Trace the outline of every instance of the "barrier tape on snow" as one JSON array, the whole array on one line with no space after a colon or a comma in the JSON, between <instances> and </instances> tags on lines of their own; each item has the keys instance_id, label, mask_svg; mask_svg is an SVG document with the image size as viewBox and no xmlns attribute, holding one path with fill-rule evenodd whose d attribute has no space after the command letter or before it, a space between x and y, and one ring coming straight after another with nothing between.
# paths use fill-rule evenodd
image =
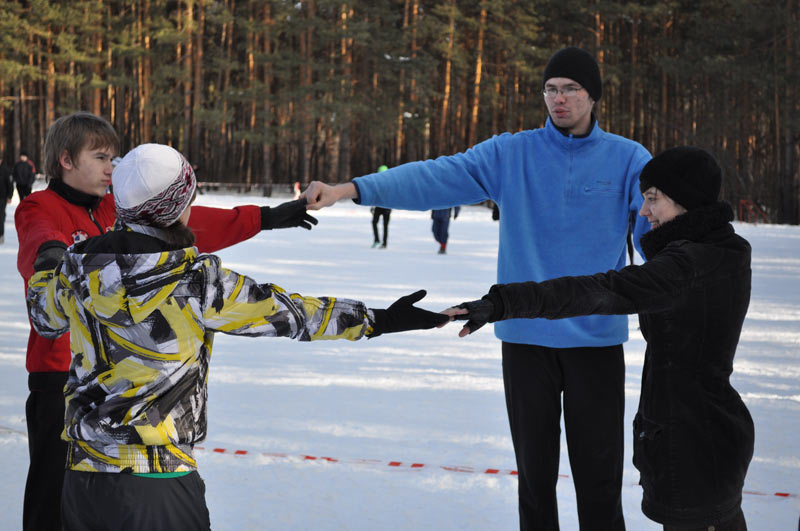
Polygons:
<instances>
[{"instance_id":1,"label":"barrier tape on snow","mask_svg":"<svg viewBox=\"0 0 800 531\"><path fill-rule=\"evenodd\" d=\"M477 468L468 466L452 465L431 465L413 462L389 461L374 459L345 459L301 454L293 455L277 452L257 452L245 450L232 450L224 448L208 448L200 446L194 446L196 451L208 451L212 453L246 457L251 456L260 456L274 458L307 461L314 461L332 463L354 464L386 466L392 469L438 469L451 472L505 476L518 476L517 470L490 468ZM744 495L786 498L800 498L798 494L783 492L770 493L748 490L743 490ZM560 479L572 479L569 474L557 474Z\"/></svg>"},{"instance_id":2,"label":"barrier tape on snow","mask_svg":"<svg viewBox=\"0 0 800 531\"><path fill-rule=\"evenodd\" d=\"M436 468L451 472L472 473L495 475L504 475L517 476L517 470L491 468L481 469L475 469L474 467L454 465L430 465L422 463L395 461L384 461L376 459L346 459L300 454L294 455L272 452L253 452L245 450L231 450L223 448L207 448L199 446L195 446L194 450L238 456L259 456L307 461L316 461L334 463L370 465L386 466L396 469L411 469Z\"/></svg>"},{"instance_id":3,"label":"barrier tape on snow","mask_svg":"<svg viewBox=\"0 0 800 531\"><path fill-rule=\"evenodd\" d=\"M224 448L214 448L208 449L202 446L195 446L195 450L202 452L208 450L213 453L240 456L260 456L287 459L296 459L304 461L316 461L334 463L355 464L387 466L393 469L439 469L451 472L505 476L514 476L518 475L517 470L489 468L477 468L466 466L438 465L429 465L422 463L405 463L401 461L384 461L376 459L343 459L327 457L320 457L302 454L292 455L284 453L266 452L255 452L244 450L232 450ZM744 490L743 495L786 498L800 498L798 494L783 492L776 492L770 493L748 490ZM27 432L4 426L0 426L0 432L13 433L27 437ZM560 479L571 479L570 475L564 474L557 474Z\"/></svg>"}]
</instances>

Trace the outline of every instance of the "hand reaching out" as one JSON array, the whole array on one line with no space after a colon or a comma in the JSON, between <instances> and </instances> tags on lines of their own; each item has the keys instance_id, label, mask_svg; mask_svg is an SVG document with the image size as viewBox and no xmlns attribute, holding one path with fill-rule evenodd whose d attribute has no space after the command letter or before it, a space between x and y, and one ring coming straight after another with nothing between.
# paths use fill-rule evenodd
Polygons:
<instances>
[{"instance_id":1,"label":"hand reaching out","mask_svg":"<svg viewBox=\"0 0 800 531\"><path fill-rule=\"evenodd\" d=\"M269 230L283 228L301 227L310 231L312 226L317 224L318 220L306 212L306 200L301 198L296 200L286 202L274 207L262 207L261 220L262 230Z\"/></svg>"},{"instance_id":2,"label":"hand reaching out","mask_svg":"<svg viewBox=\"0 0 800 531\"><path fill-rule=\"evenodd\" d=\"M375 320L372 333L368 337L376 337L382 334L414 330L429 329L442 326L450 320L448 316L442 313L436 313L419 308L413 305L426 296L426 290L420 290L414 293L400 298L386 309L372 309Z\"/></svg>"},{"instance_id":3,"label":"hand reaching out","mask_svg":"<svg viewBox=\"0 0 800 531\"><path fill-rule=\"evenodd\" d=\"M448 316L453 320L468 320L459 332L459 337L464 337L476 331L489 322L494 322L501 319L503 310L502 301L499 296L493 294L489 294L478 300L471 301L462 303L456 306L446 309L442 313Z\"/></svg>"},{"instance_id":4,"label":"hand reaching out","mask_svg":"<svg viewBox=\"0 0 800 531\"><path fill-rule=\"evenodd\" d=\"M333 186L317 181L312 181L304 192L299 197L307 199L307 208L310 210L319 210L325 207L332 205L341 199L353 198L358 197L354 183L346 183Z\"/></svg>"}]
</instances>

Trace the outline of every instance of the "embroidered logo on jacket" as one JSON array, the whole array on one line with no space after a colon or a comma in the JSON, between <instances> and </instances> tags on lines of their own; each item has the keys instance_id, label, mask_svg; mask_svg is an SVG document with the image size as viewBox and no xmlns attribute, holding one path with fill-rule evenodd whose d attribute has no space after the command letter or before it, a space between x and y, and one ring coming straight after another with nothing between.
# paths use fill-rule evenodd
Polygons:
<instances>
[{"instance_id":1,"label":"embroidered logo on jacket","mask_svg":"<svg viewBox=\"0 0 800 531\"><path fill-rule=\"evenodd\" d=\"M82 230L77 230L72 233L72 238L74 243L78 243L84 241L88 239L88 233Z\"/></svg>"}]
</instances>

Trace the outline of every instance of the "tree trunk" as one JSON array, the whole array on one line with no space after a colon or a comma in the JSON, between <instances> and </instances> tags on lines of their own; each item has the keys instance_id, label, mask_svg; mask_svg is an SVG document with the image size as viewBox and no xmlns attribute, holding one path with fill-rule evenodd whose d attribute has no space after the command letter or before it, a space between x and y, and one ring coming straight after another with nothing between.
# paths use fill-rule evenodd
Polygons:
<instances>
[{"instance_id":1,"label":"tree trunk","mask_svg":"<svg viewBox=\"0 0 800 531\"><path fill-rule=\"evenodd\" d=\"M469 134L467 142L467 146L473 146L477 141L478 114L480 99L480 90L482 71L482 60L487 13L486 0L481 0L481 7L479 21L479 27L476 47L475 70L473 84L473 93L470 117Z\"/></svg>"},{"instance_id":2,"label":"tree trunk","mask_svg":"<svg viewBox=\"0 0 800 531\"><path fill-rule=\"evenodd\" d=\"M272 70L272 62L268 60L263 67L263 81L265 86L263 103L262 146L263 171L262 174L263 192L265 196L272 196L272 145L270 137L271 121L271 88L273 79ZM265 57L270 57L272 53L271 41L272 35L272 27L274 23L271 12L271 5L267 2L264 6L262 39L263 41L262 50Z\"/></svg>"},{"instance_id":3,"label":"tree trunk","mask_svg":"<svg viewBox=\"0 0 800 531\"><path fill-rule=\"evenodd\" d=\"M410 45L411 67L409 89L409 107L412 118L418 118L420 114L418 103L416 82L417 82L416 76L418 47L417 41L419 0L412 0L411 6L410 21L411 40ZM413 161L418 159L418 147L419 139L413 126L406 134L405 141L408 161ZM415 119L412 124L419 121Z\"/></svg>"},{"instance_id":4,"label":"tree trunk","mask_svg":"<svg viewBox=\"0 0 800 531\"><path fill-rule=\"evenodd\" d=\"M90 106L91 112L97 115L101 115L101 104L102 92L100 86L96 86L91 89L91 99ZM103 49L103 35L99 32L94 35L94 52L97 57L101 57ZM94 71L95 76L98 81L103 79L103 63L99 61L95 64ZM103 0L97 0L97 9L102 11L102 4ZM47 121L48 124L52 122Z\"/></svg>"},{"instance_id":5,"label":"tree trunk","mask_svg":"<svg viewBox=\"0 0 800 531\"><path fill-rule=\"evenodd\" d=\"M310 27L301 33L300 47L303 63L300 67L300 85L303 92L302 101L302 107L300 111L302 128L300 150L300 179L304 189L310 181L310 160L312 153L313 141L312 136L313 126L311 114L312 90L313 73L311 66L314 59L313 46L313 28ZM313 21L315 14L315 0L306 0L306 15L309 22Z\"/></svg>"},{"instance_id":6,"label":"tree trunk","mask_svg":"<svg viewBox=\"0 0 800 531\"><path fill-rule=\"evenodd\" d=\"M630 90L629 99L629 107L628 134L628 138L636 138L636 105L637 87L636 83L638 74L637 70L638 50L638 35L639 17L638 13L634 13L632 17L631 40L631 69L629 89Z\"/></svg>"},{"instance_id":7,"label":"tree trunk","mask_svg":"<svg viewBox=\"0 0 800 531\"><path fill-rule=\"evenodd\" d=\"M186 44L183 48L182 57L184 81L183 86L183 108L182 139L179 149L188 159L194 155L188 152L191 144L192 126L192 85L193 75L192 71L193 65L192 59L193 51L194 15L194 0L187 0L185 10L182 17L179 15L183 27L178 29L185 34L185 40Z\"/></svg>"},{"instance_id":8,"label":"tree trunk","mask_svg":"<svg viewBox=\"0 0 800 531\"><path fill-rule=\"evenodd\" d=\"M227 176L231 166L227 161L231 160L234 155L232 144L232 135L228 123L228 109L229 103L227 94L229 89L234 55L233 48L233 37L235 25L235 18L229 23L224 23L222 33L221 44L224 50L225 60L221 73L219 87L220 98L222 99L222 114L220 126L220 140L222 144L221 155L215 158L213 181L231 180ZM226 0L227 10L231 13L235 13L235 0Z\"/></svg>"},{"instance_id":9,"label":"tree trunk","mask_svg":"<svg viewBox=\"0 0 800 531\"><path fill-rule=\"evenodd\" d=\"M46 80L45 109L45 126L47 127L55 121L55 108L56 86L56 73L55 64L53 58L52 39L47 39L47 47L50 53L47 54L46 61L47 75Z\"/></svg>"},{"instance_id":10,"label":"tree trunk","mask_svg":"<svg viewBox=\"0 0 800 531\"><path fill-rule=\"evenodd\" d=\"M257 83L257 77L255 59L255 54L257 43L255 29L255 6L251 4L248 11L249 25L248 23L247 46L246 54L247 60L247 85L250 89L250 100L248 104L249 110L247 118L249 131L255 131L257 122L257 97L255 91L253 90ZM252 174L254 162L254 143L242 140L242 146L247 152L247 158L245 166L245 181L249 188L252 183Z\"/></svg>"},{"instance_id":11,"label":"tree trunk","mask_svg":"<svg viewBox=\"0 0 800 531\"><path fill-rule=\"evenodd\" d=\"M347 35L348 29L348 20L353 18L353 8L343 3L341 9L341 22L343 35L340 44L341 60L344 66L341 90L342 101L345 109L350 109L353 96L353 76L352 72L353 64L353 39ZM349 117L350 113L345 112L341 122L341 139L339 155L338 182L347 182L352 178L351 163L351 121Z\"/></svg>"},{"instance_id":12,"label":"tree trunk","mask_svg":"<svg viewBox=\"0 0 800 531\"><path fill-rule=\"evenodd\" d=\"M14 110L13 115L13 139L14 161L18 160L22 147L22 136L21 131L22 115L22 100L24 95L23 82L20 78L15 87L15 94L13 106Z\"/></svg>"},{"instance_id":13,"label":"tree trunk","mask_svg":"<svg viewBox=\"0 0 800 531\"><path fill-rule=\"evenodd\" d=\"M202 124L200 120L201 112L203 105L203 52L204 54L203 42L205 30L205 0L197 0L197 21L193 37L194 42L192 58L193 64L192 70L193 76L192 90L191 137L190 161L206 165L206 161L201 158L202 153L201 148L201 128Z\"/></svg>"},{"instance_id":14,"label":"tree trunk","mask_svg":"<svg viewBox=\"0 0 800 531\"><path fill-rule=\"evenodd\" d=\"M396 125L395 150L395 164L400 164L402 159L402 150L404 142L404 128L405 106L405 67L400 63L401 69L399 83L399 95L397 119ZM402 28L402 35L405 36L409 23L410 0L405 0L404 7L404 14Z\"/></svg>"},{"instance_id":15,"label":"tree trunk","mask_svg":"<svg viewBox=\"0 0 800 531\"><path fill-rule=\"evenodd\" d=\"M451 78L452 58L455 35L455 0L451 0L450 4L449 25L447 37L447 49L445 57L444 74L444 78L442 86L442 99L440 117L436 137L436 149L438 155L448 154L451 151L445 135L449 112L449 108L451 96Z\"/></svg>"}]
</instances>

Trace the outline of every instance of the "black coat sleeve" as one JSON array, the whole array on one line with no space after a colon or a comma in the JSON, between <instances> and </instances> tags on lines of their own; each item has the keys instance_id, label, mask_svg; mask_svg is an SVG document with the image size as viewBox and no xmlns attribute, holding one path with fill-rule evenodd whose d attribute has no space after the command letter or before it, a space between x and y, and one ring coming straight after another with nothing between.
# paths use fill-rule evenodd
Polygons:
<instances>
[{"instance_id":1,"label":"black coat sleeve","mask_svg":"<svg viewBox=\"0 0 800 531\"><path fill-rule=\"evenodd\" d=\"M681 250L680 245L672 245L643 265L629 266L619 271L613 270L588 276L562 277L541 282L526 282L495 285L489 291L502 297L504 310L502 319L523 318L538 318L557 319L598 314L610 315L654 312L668 308L691 284L693 267L689 255Z\"/></svg>"}]
</instances>

